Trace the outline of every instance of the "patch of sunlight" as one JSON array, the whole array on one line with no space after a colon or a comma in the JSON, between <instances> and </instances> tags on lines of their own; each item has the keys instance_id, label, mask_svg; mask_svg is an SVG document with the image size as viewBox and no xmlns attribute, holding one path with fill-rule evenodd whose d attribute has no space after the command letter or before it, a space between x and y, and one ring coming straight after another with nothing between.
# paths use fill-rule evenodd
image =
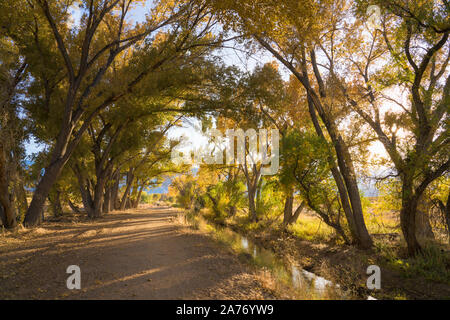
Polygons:
<instances>
[{"instance_id":1,"label":"patch of sunlight","mask_svg":"<svg viewBox=\"0 0 450 320\"><path fill-rule=\"evenodd\" d=\"M117 283L128 281L136 279L153 274L157 272L159 272L168 268L169 267L166 267L162 268L157 268L151 269L131 275L116 279L104 282L97 280L96 279L96 284L88 287L84 289L85 291L97 289L103 287L109 286L114 284Z\"/></svg>"}]
</instances>

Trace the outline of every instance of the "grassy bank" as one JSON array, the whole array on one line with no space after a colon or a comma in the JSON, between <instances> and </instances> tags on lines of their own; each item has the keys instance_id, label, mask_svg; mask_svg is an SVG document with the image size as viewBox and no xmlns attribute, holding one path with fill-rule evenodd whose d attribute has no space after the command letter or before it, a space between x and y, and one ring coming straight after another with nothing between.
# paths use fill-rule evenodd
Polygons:
<instances>
[{"instance_id":1,"label":"grassy bank","mask_svg":"<svg viewBox=\"0 0 450 320\"><path fill-rule=\"evenodd\" d=\"M178 216L177 223L191 228L207 235L217 242L237 255L241 261L253 267L255 273L265 288L270 290L273 295L283 299L304 300L324 300L351 299L356 298L332 286L327 287L323 290L319 290L314 289L314 281L310 282L302 281L300 287L296 281L292 273L291 264L277 256L272 250L268 250L261 247L256 248L252 243L248 244L247 239L231 229L218 224L199 215L195 215L191 213L183 213Z\"/></svg>"},{"instance_id":2,"label":"grassy bank","mask_svg":"<svg viewBox=\"0 0 450 320\"><path fill-rule=\"evenodd\" d=\"M365 251L346 245L339 239L331 228L327 226L319 219L308 212L302 214L299 220L287 229L283 228L279 220L261 219L258 223L250 222L244 212L231 218L219 218L207 210L203 210L198 214L212 223L227 226L239 234L244 235L258 245L267 249L274 251L276 255L287 263L292 264L330 280L338 284L344 289L350 291L351 295L362 299L370 295L380 299L450 299L450 260L447 247L434 244L426 246L424 252L415 258L407 258L405 244L399 235L398 224L391 216L381 219L368 219L369 230L374 237L375 245L373 251ZM368 276L365 271L369 265L378 265L381 269L382 289L374 291L368 290L366 283Z\"/></svg>"}]
</instances>

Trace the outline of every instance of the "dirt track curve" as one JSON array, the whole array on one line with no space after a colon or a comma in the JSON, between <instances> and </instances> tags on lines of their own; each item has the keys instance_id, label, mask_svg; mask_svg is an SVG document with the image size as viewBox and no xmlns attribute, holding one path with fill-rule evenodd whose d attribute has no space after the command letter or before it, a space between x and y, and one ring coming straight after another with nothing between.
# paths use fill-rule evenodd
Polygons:
<instances>
[{"instance_id":1,"label":"dirt track curve","mask_svg":"<svg viewBox=\"0 0 450 320\"><path fill-rule=\"evenodd\" d=\"M261 285L256 274L234 254L200 233L191 231L175 222L176 209L154 207L110 214L95 222L85 220L71 221L47 222L37 229L20 231L15 235L0 236L0 299L207 299L211 298L228 299L273 299L272 294ZM68 265L78 265L81 270L81 290L67 290L66 281L69 276L66 272Z\"/></svg>"}]
</instances>

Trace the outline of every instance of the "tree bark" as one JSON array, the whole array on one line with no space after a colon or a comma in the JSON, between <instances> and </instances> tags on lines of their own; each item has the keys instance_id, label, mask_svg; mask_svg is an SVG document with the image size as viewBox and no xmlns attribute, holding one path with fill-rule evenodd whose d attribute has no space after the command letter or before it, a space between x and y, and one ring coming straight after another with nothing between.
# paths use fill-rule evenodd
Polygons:
<instances>
[{"instance_id":1,"label":"tree bark","mask_svg":"<svg viewBox=\"0 0 450 320\"><path fill-rule=\"evenodd\" d=\"M28 209L28 205L27 194L25 189L24 184L21 178L20 177L17 183L16 182L15 194L17 203L19 210L19 221L20 221L24 218L26 213Z\"/></svg>"},{"instance_id":2,"label":"tree bark","mask_svg":"<svg viewBox=\"0 0 450 320\"><path fill-rule=\"evenodd\" d=\"M400 215L401 228L407 244L408 249L408 253L410 256L414 256L422 251L422 249L417 239L416 234L416 216L417 206L418 202L417 197L413 192L412 182L407 181L403 182L402 191L402 207Z\"/></svg>"},{"instance_id":3,"label":"tree bark","mask_svg":"<svg viewBox=\"0 0 450 320\"><path fill-rule=\"evenodd\" d=\"M110 186L106 186L105 189L104 199L103 206L103 211L106 215L107 214L111 211L111 188Z\"/></svg>"},{"instance_id":4,"label":"tree bark","mask_svg":"<svg viewBox=\"0 0 450 320\"><path fill-rule=\"evenodd\" d=\"M132 208L132 201L130 197L127 197L125 207L126 211L127 210Z\"/></svg>"},{"instance_id":5,"label":"tree bark","mask_svg":"<svg viewBox=\"0 0 450 320\"><path fill-rule=\"evenodd\" d=\"M256 186L250 186L248 190L248 194L249 208L250 217L251 221L256 222L257 222L257 214L255 201L256 193Z\"/></svg>"},{"instance_id":6,"label":"tree bark","mask_svg":"<svg viewBox=\"0 0 450 320\"><path fill-rule=\"evenodd\" d=\"M104 194L105 184L106 180L104 176L97 177L97 179L96 184L94 190L93 212L93 218L97 218L101 216L103 209Z\"/></svg>"},{"instance_id":7,"label":"tree bark","mask_svg":"<svg viewBox=\"0 0 450 320\"><path fill-rule=\"evenodd\" d=\"M90 190L89 183L88 179L85 176L77 164L73 168L73 170L77 178L80 192L84 209L88 216L88 217L93 218L94 214L93 207L93 201Z\"/></svg>"},{"instance_id":8,"label":"tree bark","mask_svg":"<svg viewBox=\"0 0 450 320\"><path fill-rule=\"evenodd\" d=\"M15 211L9 197L8 193L5 193L5 191L4 186L0 186L0 203L3 208L4 218L3 225L7 228L14 228L17 226L16 215Z\"/></svg>"},{"instance_id":9,"label":"tree bark","mask_svg":"<svg viewBox=\"0 0 450 320\"><path fill-rule=\"evenodd\" d=\"M5 226L6 222L6 216L2 205L0 203L0 222L2 227Z\"/></svg>"},{"instance_id":10,"label":"tree bark","mask_svg":"<svg viewBox=\"0 0 450 320\"><path fill-rule=\"evenodd\" d=\"M229 205L228 211L229 217L234 217L236 215L237 211L237 210L236 206L232 205L230 207Z\"/></svg>"},{"instance_id":11,"label":"tree bark","mask_svg":"<svg viewBox=\"0 0 450 320\"><path fill-rule=\"evenodd\" d=\"M44 212L44 205L50 191L52 187L55 183L60 175L64 166L68 162L68 157L61 158L61 153L54 151L52 159L53 161L45 168L45 172L41 179L36 187L32 200L26 214L24 221L24 226L31 227L41 223ZM57 157L57 160L53 159Z\"/></svg>"},{"instance_id":12,"label":"tree bark","mask_svg":"<svg viewBox=\"0 0 450 320\"><path fill-rule=\"evenodd\" d=\"M372 247L373 243L365 224L359 190L357 185L356 176L349 151L342 138L338 133L332 120L328 118L325 112L319 112L319 115L324 123L328 133L333 143L337 158L338 166L346 187L348 197L351 203L352 215L353 219L350 219L350 224L354 223L354 227L357 235L356 240L358 245L364 249L368 249ZM321 110L322 106L317 96L314 96L313 102L317 110Z\"/></svg>"},{"instance_id":13,"label":"tree bark","mask_svg":"<svg viewBox=\"0 0 450 320\"><path fill-rule=\"evenodd\" d=\"M58 189L57 189L52 192L50 192L48 197L50 204L51 205L54 217L59 217L63 215L63 211L60 197L61 193Z\"/></svg>"},{"instance_id":14,"label":"tree bark","mask_svg":"<svg viewBox=\"0 0 450 320\"><path fill-rule=\"evenodd\" d=\"M6 228L14 228L17 226L16 215L11 199L11 195L9 191L9 186L6 165L6 159L5 152L3 148L3 145L0 141L0 203L3 208L4 219L3 224Z\"/></svg>"},{"instance_id":15,"label":"tree bark","mask_svg":"<svg viewBox=\"0 0 450 320\"><path fill-rule=\"evenodd\" d=\"M129 197L130 201L129 206L129 208L135 208L135 202L137 198L137 196L139 189L139 179L137 179L136 182L134 182L132 186L132 190Z\"/></svg>"},{"instance_id":16,"label":"tree bark","mask_svg":"<svg viewBox=\"0 0 450 320\"><path fill-rule=\"evenodd\" d=\"M448 240L450 244L450 191L447 197L447 201L446 204L445 209L443 212L445 216L445 219L447 224Z\"/></svg>"},{"instance_id":17,"label":"tree bark","mask_svg":"<svg viewBox=\"0 0 450 320\"><path fill-rule=\"evenodd\" d=\"M292 193L291 193L286 197L285 201L284 210L283 222L283 226L286 227L289 225L293 210L293 205L294 197Z\"/></svg>"},{"instance_id":18,"label":"tree bark","mask_svg":"<svg viewBox=\"0 0 450 320\"><path fill-rule=\"evenodd\" d=\"M208 190L207 189L206 194L211 201L213 206L213 211L216 216L220 215L220 211L217 204L217 200L211 195L210 190Z\"/></svg>"},{"instance_id":19,"label":"tree bark","mask_svg":"<svg viewBox=\"0 0 450 320\"><path fill-rule=\"evenodd\" d=\"M416 236L420 242L421 239L426 240L435 240L435 236L430 222L430 216L429 216L431 209L431 205L429 201L422 195L422 196L418 202L418 206L416 212Z\"/></svg>"},{"instance_id":20,"label":"tree bark","mask_svg":"<svg viewBox=\"0 0 450 320\"><path fill-rule=\"evenodd\" d=\"M127 183L120 205L120 210L125 210L127 206L127 203L130 191L134 178L133 170L131 168L127 173Z\"/></svg>"},{"instance_id":21,"label":"tree bark","mask_svg":"<svg viewBox=\"0 0 450 320\"><path fill-rule=\"evenodd\" d=\"M258 221L256 204L255 200L257 193L258 187L260 187L261 169L260 167L258 170L257 165L253 164L253 169L252 176L250 176L247 166L247 161L245 156L245 162L242 166L243 171L245 175L246 180L248 197L249 209L249 217L251 221L256 222Z\"/></svg>"},{"instance_id":22,"label":"tree bark","mask_svg":"<svg viewBox=\"0 0 450 320\"><path fill-rule=\"evenodd\" d=\"M448 239L450 244L450 191L447 197L447 200L446 205L443 212L445 216L445 218L447 225Z\"/></svg>"},{"instance_id":23,"label":"tree bark","mask_svg":"<svg viewBox=\"0 0 450 320\"><path fill-rule=\"evenodd\" d=\"M344 181L347 192L347 194L351 204L352 213L352 217L350 224L354 223L354 227L357 234L356 240L358 245L364 249L368 249L372 247L373 243L365 224L359 190L357 184L355 171L352 162L351 156L341 136L336 131L334 125L331 120L327 118L325 114L321 115L321 116L333 143L336 154L339 169Z\"/></svg>"},{"instance_id":24,"label":"tree bark","mask_svg":"<svg viewBox=\"0 0 450 320\"><path fill-rule=\"evenodd\" d=\"M305 206L305 202L303 200L301 203L296 209L294 212L293 209L294 198L293 194L289 194L286 198L284 209L283 226L285 228L290 225L294 224L298 219L299 216L303 210Z\"/></svg>"},{"instance_id":25,"label":"tree bark","mask_svg":"<svg viewBox=\"0 0 450 320\"><path fill-rule=\"evenodd\" d=\"M81 213L79 208L69 199L67 201L69 205L69 206L73 212L74 213L79 214Z\"/></svg>"},{"instance_id":26,"label":"tree bark","mask_svg":"<svg viewBox=\"0 0 450 320\"><path fill-rule=\"evenodd\" d=\"M111 199L110 197L111 202L110 206L111 210L118 210L120 206L119 199L118 195L119 195L120 174L120 170L118 168L113 175L113 178L111 192Z\"/></svg>"},{"instance_id":27,"label":"tree bark","mask_svg":"<svg viewBox=\"0 0 450 320\"><path fill-rule=\"evenodd\" d=\"M306 205L304 201L302 201L302 202L297 208L293 214L289 222L289 224L293 224L296 223L300 215L303 211Z\"/></svg>"},{"instance_id":28,"label":"tree bark","mask_svg":"<svg viewBox=\"0 0 450 320\"><path fill-rule=\"evenodd\" d=\"M144 183L143 185L141 185L138 192L137 197L136 199L133 207L135 208L139 208L137 207L139 206L143 191L145 187Z\"/></svg>"}]
</instances>

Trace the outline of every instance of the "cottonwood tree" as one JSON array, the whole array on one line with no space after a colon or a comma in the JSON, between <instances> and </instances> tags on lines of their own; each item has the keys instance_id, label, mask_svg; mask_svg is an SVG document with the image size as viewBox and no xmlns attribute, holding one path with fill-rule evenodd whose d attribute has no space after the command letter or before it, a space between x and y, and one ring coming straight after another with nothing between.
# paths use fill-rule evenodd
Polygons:
<instances>
[{"instance_id":1,"label":"cottonwood tree","mask_svg":"<svg viewBox=\"0 0 450 320\"><path fill-rule=\"evenodd\" d=\"M21 163L24 159L24 151L23 144L27 137L28 133L26 120L20 117L21 107L20 95L24 93L28 64L20 54L18 49L14 42L2 32L0 35L0 84L0 202L1 220L4 227L9 228L14 228L17 224L17 212L23 215L27 208L27 204L26 193L24 187L24 176Z\"/></svg>"},{"instance_id":2,"label":"cottonwood tree","mask_svg":"<svg viewBox=\"0 0 450 320\"><path fill-rule=\"evenodd\" d=\"M355 44L349 49L354 54L347 56L351 68L346 69L353 74L353 82L343 85L341 80L340 89L347 100L350 108L369 124L384 147L395 169L393 175L401 179L401 207L400 211L401 227L411 256L417 254L422 248L417 238L423 214L418 209L428 186L441 176L447 174L450 166L450 146L448 122L450 99L450 71L448 67L450 52L448 3L438 1L418 2L392 1L377 1L384 13L377 29L367 29L361 22L357 22L348 33L348 43ZM363 1L360 10L367 6ZM387 110L386 105L393 106Z\"/></svg>"},{"instance_id":3,"label":"cottonwood tree","mask_svg":"<svg viewBox=\"0 0 450 320\"><path fill-rule=\"evenodd\" d=\"M132 92L137 85L148 78L149 73L174 60L183 56L193 48L215 44L220 40L209 33L214 24L204 6L190 1L159 1L154 3L144 22L132 24L129 18L133 6L143 7L143 1L123 0L113 0L105 1L87 0L76 3L82 19L74 25L70 20L70 11L73 7L73 1L52 2L45 0L4 2L0 10L9 14L2 16L2 27L12 39L18 43L22 55L33 61L33 66L30 70L34 80L34 93L30 98L31 104L42 109L41 116L45 113L53 115L53 126L47 135L48 141L51 145L51 158L40 181L37 185L25 218L25 225L32 226L39 223L45 200L51 188L74 151L94 118L103 110ZM120 86L106 90L101 84L106 73L110 71L117 59L131 59L141 54L140 72L132 78L126 78Z\"/></svg>"},{"instance_id":4,"label":"cottonwood tree","mask_svg":"<svg viewBox=\"0 0 450 320\"><path fill-rule=\"evenodd\" d=\"M305 100L300 98L298 87L293 79L287 82L283 81L277 64L273 62L265 64L262 68L257 68L251 81L258 89L263 98L261 102L255 105L255 110L261 113L263 118L269 123L277 128L281 137L280 146L280 163L281 171L278 176L277 183L278 187L282 190L285 196L283 212L283 228L295 223L306 206L306 202L301 200L295 194L298 190L295 186L294 180L292 174L284 175L282 173L285 168L285 159L289 158L289 151L285 148L284 144L289 131L295 128L304 128L308 118ZM294 204L298 200L300 201L294 209Z\"/></svg>"},{"instance_id":5,"label":"cottonwood tree","mask_svg":"<svg viewBox=\"0 0 450 320\"><path fill-rule=\"evenodd\" d=\"M246 75L242 75L234 82L236 95L229 97L225 91L222 104L226 103L230 106L224 109L217 121L217 128L225 132L231 128L238 128L245 133L254 133L254 135L244 137L241 142L239 136L236 141L243 144L240 146L234 143L235 136L229 137L233 142L234 149L230 151L234 153L235 164L241 171L245 179L247 187L247 193L249 212L249 218L253 221L257 221L257 196L260 192L263 181L263 163L264 159L261 158L263 148L266 149L267 156L271 155L274 146L270 145L262 146L263 139L258 129L265 129L269 132L274 126L272 122L261 113L261 109L269 108L275 108L274 104L279 103L280 94L283 84L279 75L275 72L270 72L271 68L269 65L261 68L257 68L250 74ZM243 155L243 159L236 158L241 152ZM267 136L267 143L273 140ZM232 156L227 153L227 157ZM230 159L226 159L228 164ZM252 153L256 150L256 154Z\"/></svg>"},{"instance_id":6,"label":"cottonwood tree","mask_svg":"<svg viewBox=\"0 0 450 320\"><path fill-rule=\"evenodd\" d=\"M344 1L287 1L279 2L270 0L254 1L209 1L226 25L233 29L243 33L256 40L261 46L274 55L296 78L306 90L311 117L316 131L319 136L330 139L336 155L336 161L330 166L339 191L342 205L355 243L364 248L372 247L372 241L365 225L356 172L349 147L344 138L333 113L334 106L333 99L334 90L329 90L323 75L317 64L316 53L317 42L323 34L332 33L344 10L349 5Z\"/></svg>"},{"instance_id":7,"label":"cottonwood tree","mask_svg":"<svg viewBox=\"0 0 450 320\"><path fill-rule=\"evenodd\" d=\"M210 76L215 69L213 63L204 59L193 50L189 58L174 62L170 65L152 73L153 82L140 84L131 95L115 103L114 108L105 109L90 124L83 142L71 162L74 173L77 177L84 206L89 217L95 218L114 209L124 210L138 204L140 196L146 186L158 184L160 175L177 172L176 168L168 162L173 145L168 142L166 137L168 130L178 122L181 114L185 111L182 95L190 91L190 97L194 96L203 83L207 83ZM118 69L118 64L116 63L111 74L106 76L109 84L115 86L119 80L131 72L127 67L124 72ZM123 193L118 200L120 177L125 172L126 177ZM94 176L90 179L90 172L94 172Z\"/></svg>"},{"instance_id":8,"label":"cottonwood tree","mask_svg":"<svg viewBox=\"0 0 450 320\"><path fill-rule=\"evenodd\" d=\"M281 175L282 181L286 184L294 184L308 207L315 213L329 226L333 228L336 232L347 244L351 243L343 223L343 208L339 196L338 189L331 173L329 160L330 154L330 150L326 140L316 135L311 125L309 130L290 129L285 135L283 145L283 165Z\"/></svg>"}]
</instances>

